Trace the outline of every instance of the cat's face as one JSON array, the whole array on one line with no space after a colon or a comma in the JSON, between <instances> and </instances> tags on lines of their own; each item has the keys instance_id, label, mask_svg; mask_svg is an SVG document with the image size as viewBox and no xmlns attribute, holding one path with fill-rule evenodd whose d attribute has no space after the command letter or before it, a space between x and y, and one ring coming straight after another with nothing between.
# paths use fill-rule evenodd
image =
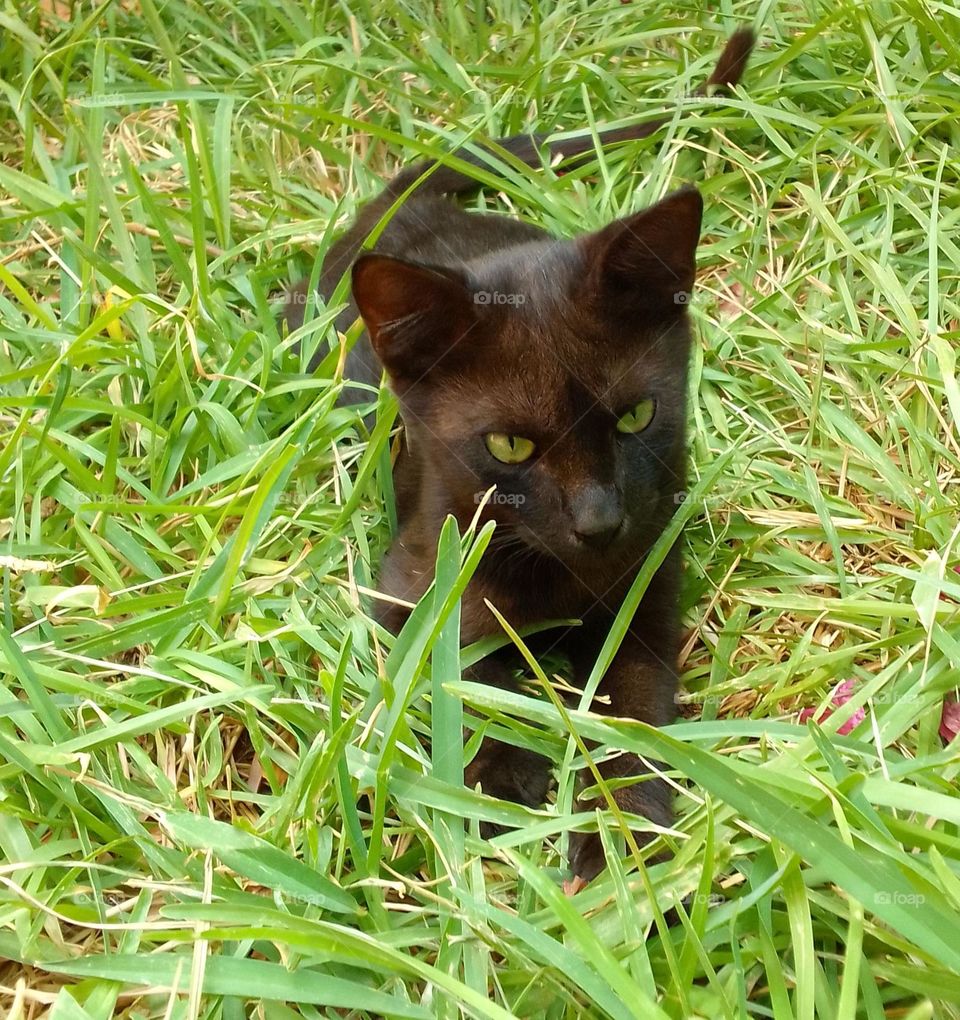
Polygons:
<instances>
[{"instance_id":1,"label":"cat's face","mask_svg":"<svg viewBox=\"0 0 960 1020\"><path fill-rule=\"evenodd\" d=\"M655 538L674 509L682 485L686 381L689 340L684 304L693 282L693 257L699 231L701 202L693 190L676 193L649 211L572 242L539 242L481 261L462 274L433 270L379 255L363 256L354 272L354 296L399 400L410 450L426 466L437 512L468 520L490 488L494 488L482 516L500 522L492 547L519 558L524 552L550 554L581 574L615 561L629 567Z\"/></svg>"}]
</instances>

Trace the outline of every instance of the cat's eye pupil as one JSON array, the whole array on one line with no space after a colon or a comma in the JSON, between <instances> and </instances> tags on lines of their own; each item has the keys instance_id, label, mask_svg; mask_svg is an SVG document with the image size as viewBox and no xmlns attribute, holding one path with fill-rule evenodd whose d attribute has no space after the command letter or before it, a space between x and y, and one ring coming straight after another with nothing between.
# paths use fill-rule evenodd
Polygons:
<instances>
[{"instance_id":1,"label":"cat's eye pupil","mask_svg":"<svg viewBox=\"0 0 960 1020\"><path fill-rule=\"evenodd\" d=\"M485 445L492 456L501 463L514 464L525 462L532 455L535 449L535 445L531 440L518 435L495 432L484 435Z\"/></svg>"},{"instance_id":2,"label":"cat's eye pupil","mask_svg":"<svg viewBox=\"0 0 960 1020\"><path fill-rule=\"evenodd\" d=\"M651 398L646 398L638 403L619 418L616 426L618 431L625 434L636 434L646 429L652 421L656 410L656 402Z\"/></svg>"}]
</instances>

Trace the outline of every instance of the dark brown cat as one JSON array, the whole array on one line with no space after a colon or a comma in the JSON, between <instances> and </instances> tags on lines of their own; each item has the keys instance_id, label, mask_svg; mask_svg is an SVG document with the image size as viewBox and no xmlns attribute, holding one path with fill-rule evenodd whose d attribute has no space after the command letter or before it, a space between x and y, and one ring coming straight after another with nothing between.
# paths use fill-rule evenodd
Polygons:
<instances>
[{"instance_id":1,"label":"dark brown cat","mask_svg":"<svg viewBox=\"0 0 960 1020\"><path fill-rule=\"evenodd\" d=\"M336 323L344 332L360 314L367 329L348 360L347 378L376 386L383 368L400 404L406 442L395 469L400 531L384 562L379 588L388 595L414 602L429 588L440 526L451 512L464 528L476 514L479 496L497 486L482 518L498 521L496 534L462 600L462 643L500 632L486 599L517 627L557 618L580 618L584 625L554 637L570 658L577 682L585 681L638 566L673 514L684 484L687 365L691 341L685 306L693 284L703 202L692 186L597 232L566 241L504 216L469 214L449 199L480 187L471 177L443 165L419 164L400 172L332 248L324 263L319 290L329 300L342 274L352 266L352 301ZM678 628L679 556L675 547L656 574L599 689L597 710L661 725L673 719ZM543 802L549 783L548 761L528 751L487 740L467 770L467 781L498 797L535 805ZM626 753L600 766L606 778L638 777L613 793L621 808L667 826L672 818L668 786ZM531 166L540 162L540 151L580 162L595 149L592 136L548 144L543 137L518 136L496 144ZM706 86L737 83L753 43L752 32L734 34ZM569 852L573 873L589 880L605 865L599 836L574 834ZM509 688L515 684L508 660L492 656L473 668L469 677ZM360 254L362 244L390 207L432 167L390 220L371 253ZM644 137L662 125L662 120L601 134L602 145ZM292 330L303 321L304 287L289 297L284 317ZM381 620L396 632L408 612L386 603ZM477 167L485 164L482 151L458 156Z\"/></svg>"}]
</instances>

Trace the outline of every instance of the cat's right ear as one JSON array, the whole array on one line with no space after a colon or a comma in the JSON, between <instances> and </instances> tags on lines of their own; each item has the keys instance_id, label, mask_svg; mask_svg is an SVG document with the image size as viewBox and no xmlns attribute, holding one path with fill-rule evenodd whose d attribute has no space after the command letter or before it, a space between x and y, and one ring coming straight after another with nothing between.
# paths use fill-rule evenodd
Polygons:
<instances>
[{"instance_id":1,"label":"cat's right ear","mask_svg":"<svg viewBox=\"0 0 960 1020\"><path fill-rule=\"evenodd\" d=\"M654 205L631 216L616 221L596 234L589 235L582 241L592 271L587 277L588 284L601 299L605 307L626 311L632 316L642 312L657 319L679 315L684 312L695 277L697 248L701 227L703 202L698 190L688 186L670 194Z\"/></svg>"},{"instance_id":2,"label":"cat's right ear","mask_svg":"<svg viewBox=\"0 0 960 1020\"><path fill-rule=\"evenodd\" d=\"M362 255L355 263L352 272L352 294L370 337L373 348L395 387L401 389L416 382L447 357L477 324L476 309L465 279L455 271L424 266L391 256L371 253Z\"/></svg>"}]
</instances>

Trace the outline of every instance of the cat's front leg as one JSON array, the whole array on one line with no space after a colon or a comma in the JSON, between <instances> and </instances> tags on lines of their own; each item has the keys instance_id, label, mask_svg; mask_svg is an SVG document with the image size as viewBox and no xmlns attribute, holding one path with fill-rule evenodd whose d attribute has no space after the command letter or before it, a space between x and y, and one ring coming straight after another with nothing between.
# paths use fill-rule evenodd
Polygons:
<instances>
[{"instance_id":1,"label":"cat's front leg","mask_svg":"<svg viewBox=\"0 0 960 1020\"><path fill-rule=\"evenodd\" d=\"M677 681L671 662L664 661L655 645L651 646L633 633L628 633L599 687L593 710L606 714L636 719L658 726L668 723L674 718ZM624 752L619 755L599 762L598 770L605 781L616 781L617 785L609 792L622 812L643 816L659 826L668 827L672 820L672 799L669 785L652 770L664 767L659 763L645 764L636 754ZM595 877L605 866L603 846L598 833L573 833L570 838L569 858L572 873L587 882ZM591 810L608 805L603 796L577 802L579 810ZM656 833L637 830L634 835L639 847L650 841ZM596 785L592 773L586 772L582 777L584 785ZM579 681L584 683L591 664L584 661ZM636 780L620 786L622 780Z\"/></svg>"},{"instance_id":2,"label":"cat's front leg","mask_svg":"<svg viewBox=\"0 0 960 1020\"><path fill-rule=\"evenodd\" d=\"M535 752L487 737L482 742L476 754L465 770L465 784L471 788L479 784L483 792L496 798L535 807L544 804L551 780L549 759ZM427 544L419 541L415 528L410 528L411 534L393 544L384 562L379 588L393 599L378 606L378 621L397 634L410 614L407 604L421 598L432 580L433 571L422 566L428 561ZM484 602L488 592L476 578L464 594L461 610L461 644L466 645L497 632L498 625ZM505 653L495 653L463 670L462 679L516 692L518 686ZM499 826L484 821L480 832L487 838L499 832ZM469 740L470 730L465 728L464 740Z\"/></svg>"},{"instance_id":3,"label":"cat's front leg","mask_svg":"<svg viewBox=\"0 0 960 1020\"><path fill-rule=\"evenodd\" d=\"M465 771L465 785L472 789L479 783L482 792L502 800L506 800L532 807L539 807L544 803L551 781L551 763L549 759L533 751L486 737ZM463 678L508 690L517 690L517 684L509 667L494 655L489 657L464 670ZM487 839L503 831L502 827L490 822L482 822L481 833Z\"/></svg>"}]
</instances>

